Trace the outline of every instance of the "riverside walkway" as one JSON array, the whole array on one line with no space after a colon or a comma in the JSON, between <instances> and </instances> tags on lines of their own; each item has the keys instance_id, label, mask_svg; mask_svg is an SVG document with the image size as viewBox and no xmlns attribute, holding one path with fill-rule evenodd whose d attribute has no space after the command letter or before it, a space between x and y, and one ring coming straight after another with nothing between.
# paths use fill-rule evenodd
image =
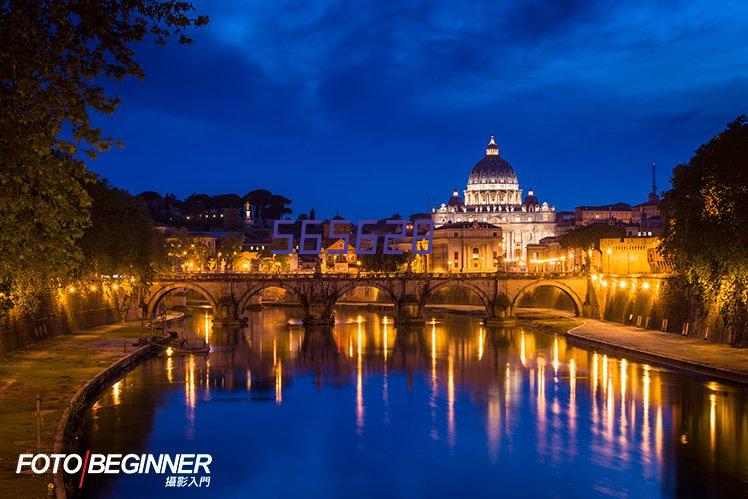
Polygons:
<instances>
[{"instance_id":1,"label":"riverside walkway","mask_svg":"<svg viewBox=\"0 0 748 499\"><path fill-rule=\"evenodd\" d=\"M45 497L47 493L47 484L53 481L51 474L37 475L26 473L19 475L14 474L19 453L51 453L59 421L71 398L81 386L104 369L136 349L129 344L141 334L149 334L150 330L141 328L139 320L102 326L53 337L23 349L12 352L0 357L0 442L0 495L4 497ZM37 434L36 397L38 393L41 398L41 417Z\"/></svg>"},{"instance_id":2,"label":"riverside walkway","mask_svg":"<svg viewBox=\"0 0 748 499\"><path fill-rule=\"evenodd\" d=\"M588 319L584 319L584 323L567 331L568 343L607 351L620 355L632 355L640 359L665 366L741 384L748 384L748 349L731 347L723 344L711 343L697 339L680 336L675 334L642 329L620 324Z\"/></svg>"}]
</instances>

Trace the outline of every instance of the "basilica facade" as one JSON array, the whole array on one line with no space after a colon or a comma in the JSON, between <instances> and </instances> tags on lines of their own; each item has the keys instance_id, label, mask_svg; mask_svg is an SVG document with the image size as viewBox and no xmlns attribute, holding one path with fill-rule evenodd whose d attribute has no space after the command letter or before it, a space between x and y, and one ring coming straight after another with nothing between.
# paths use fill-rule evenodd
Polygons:
<instances>
[{"instance_id":1,"label":"basilica facade","mask_svg":"<svg viewBox=\"0 0 748 499\"><path fill-rule=\"evenodd\" d=\"M504 261L508 267L521 268L527 266L527 245L537 243L543 238L556 235L556 210L546 202L541 203L531 189L523 199L518 178L513 168L500 154L499 148L492 136L486 149L485 155L473 168L469 176L466 188L463 192L464 198L455 190L450 199L439 207L432 210L432 218L436 227L465 222L479 222L491 224L501 228L503 256Z\"/></svg>"}]
</instances>

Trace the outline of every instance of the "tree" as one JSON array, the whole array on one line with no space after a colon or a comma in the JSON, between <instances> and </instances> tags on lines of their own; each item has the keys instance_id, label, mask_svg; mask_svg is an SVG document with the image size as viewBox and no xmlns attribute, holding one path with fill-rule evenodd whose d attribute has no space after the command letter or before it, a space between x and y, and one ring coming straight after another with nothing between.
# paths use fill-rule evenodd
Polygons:
<instances>
[{"instance_id":1,"label":"tree","mask_svg":"<svg viewBox=\"0 0 748 499\"><path fill-rule=\"evenodd\" d=\"M381 243L377 252L372 254L362 254L357 256L361 264L361 269L366 271L379 272L391 272L402 271L407 266L408 260L412 257L408 251L401 254L383 254ZM417 255L412 256L417 257Z\"/></svg>"},{"instance_id":2,"label":"tree","mask_svg":"<svg viewBox=\"0 0 748 499\"><path fill-rule=\"evenodd\" d=\"M92 201L91 210L91 226L85 230L79 243L83 256L82 264L78 270L80 277L98 279L101 275L111 276L115 275L133 277L139 285L147 285L155 271L154 265L161 259L158 250L158 238L153 228L153 223L142 202L123 190L112 187L107 180L101 179L86 185L87 192Z\"/></svg>"},{"instance_id":3,"label":"tree","mask_svg":"<svg viewBox=\"0 0 748 499\"><path fill-rule=\"evenodd\" d=\"M8 146L8 139L0 131L0 156L3 162L0 177L0 290L9 300L11 305L28 312L33 311L40 299L41 295L53 285L56 278L69 275L81 261L82 255L75 243L90 224L88 213L90 199L83 186L92 179L83 163L60 151L41 153L35 150L24 150L22 144Z\"/></svg>"},{"instance_id":4,"label":"tree","mask_svg":"<svg viewBox=\"0 0 748 499\"><path fill-rule=\"evenodd\" d=\"M2 161L0 176L0 285L9 292L17 304L24 303L24 295L67 274L81 262L81 252L75 243L90 224L88 210L91 202L84 186L95 179L87 171L80 155L91 157L117 143L92 124L91 113L112 114L119 102L117 98L106 94L101 85L103 77L119 80L127 76L143 77L143 71L135 60L132 45L150 35L161 45L173 34L182 44L191 42L185 34L188 28L207 24L207 16L191 16L192 4L174 0L138 0L101 4L94 2L16 0L0 3L0 154Z\"/></svg>"},{"instance_id":5,"label":"tree","mask_svg":"<svg viewBox=\"0 0 748 499\"><path fill-rule=\"evenodd\" d=\"M283 196L274 194L265 189L256 189L245 195L242 200L249 203L256 208L259 217L270 220L281 219L286 215L293 211L287 206L292 202Z\"/></svg>"},{"instance_id":6,"label":"tree","mask_svg":"<svg viewBox=\"0 0 748 499\"><path fill-rule=\"evenodd\" d=\"M566 233L558 240L562 248L580 248L585 250L592 249L600 250L600 239L605 238L617 238L624 237L626 233L625 228L619 225L610 225L606 223L594 223L589 225L578 227Z\"/></svg>"},{"instance_id":7,"label":"tree","mask_svg":"<svg viewBox=\"0 0 748 499\"><path fill-rule=\"evenodd\" d=\"M219 254L218 263L219 267L228 270L233 270L234 263L242 248L244 242L244 238L240 233L230 232L220 237L218 241Z\"/></svg>"},{"instance_id":8,"label":"tree","mask_svg":"<svg viewBox=\"0 0 748 499\"><path fill-rule=\"evenodd\" d=\"M687 164L677 165L673 171L672 189L664 194L661 209L666 222L662 235L661 250L687 284L687 292L690 298L703 305L702 315L712 309L721 314L724 324L733 330L732 343L741 344L748 340L748 197L748 119L742 115L727 125L726 129L699 148ZM700 311L692 311L695 316Z\"/></svg>"},{"instance_id":9,"label":"tree","mask_svg":"<svg viewBox=\"0 0 748 499\"><path fill-rule=\"evenodd\" d=\"M202 238L191 236L189 232L186 228L178 228L171 236L167 238L165 242L172 269L178 271L184 271L191 272L204 270L207 265L210 254L210 249Z\"/></svg>"},{"instance_id":10,"label":"tree","mask_svg":"<svg viewBox=\"0 0 748 499\"><path fill-rule=\"evenodd\" d=\"M285 254L273 254L271 248L267 248L259 252L258 257L258 271L265 273L287 272L290 268L290 256Z\"/></svg>"}]
</instances>

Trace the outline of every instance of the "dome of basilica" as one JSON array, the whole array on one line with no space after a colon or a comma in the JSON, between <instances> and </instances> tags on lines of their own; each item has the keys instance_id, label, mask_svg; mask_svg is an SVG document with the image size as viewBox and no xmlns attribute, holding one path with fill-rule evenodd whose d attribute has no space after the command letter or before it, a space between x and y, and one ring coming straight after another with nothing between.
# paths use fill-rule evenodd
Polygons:
<instances>
[{"instance_id":1,"label":"dome of basilica","mask_svg":"<svg viewBox=\"0 0 748 499\"><path fill-rule=\"evenodd\" d=\"M518 178L512 166L499 155L499 150L492 135L490 141L486 149L486 154L473 168L468 180L468 185L491 184L518 184Z\"/></svg>"}]
</instances>

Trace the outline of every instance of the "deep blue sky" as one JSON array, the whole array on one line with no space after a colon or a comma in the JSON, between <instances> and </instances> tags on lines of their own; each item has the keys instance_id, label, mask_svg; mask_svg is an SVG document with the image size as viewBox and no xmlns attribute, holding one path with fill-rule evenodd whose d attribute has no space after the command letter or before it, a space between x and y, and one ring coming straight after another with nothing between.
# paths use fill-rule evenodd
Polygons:
<instances>
[{"instance_id":1,"label":"deep blue sky","mask_svg":"<svg viewBox=\"0 0 748 499\"><path fill-rule=\"evenodd\" d=\"M523 189L533 188L540 199L565 210L581 204L644 201L650 185L650 162L658 163L658 186L666 189L671 170L739 113L748 111L748 5L744 2L620 2L559 1L475 2L403 1L341 2L222 1L196 2L196 9L211 16L211 25L195 32L193 46L139 46L136 52L146 71L145 82L130 80L108 87L124 99L115 116L99 120L105 130L126 143L124 148L103 154L90 167L134 193L149 190L187 195L194 192L243 194L259 186L291 197L295 214L315 208L319 216L331 216L337 210L353 220L420 211L447 200L453 188L463 189L472 166L481 158L489 135L494 133L503 155L516 169Z\"/></svg>"}]
</instances>

